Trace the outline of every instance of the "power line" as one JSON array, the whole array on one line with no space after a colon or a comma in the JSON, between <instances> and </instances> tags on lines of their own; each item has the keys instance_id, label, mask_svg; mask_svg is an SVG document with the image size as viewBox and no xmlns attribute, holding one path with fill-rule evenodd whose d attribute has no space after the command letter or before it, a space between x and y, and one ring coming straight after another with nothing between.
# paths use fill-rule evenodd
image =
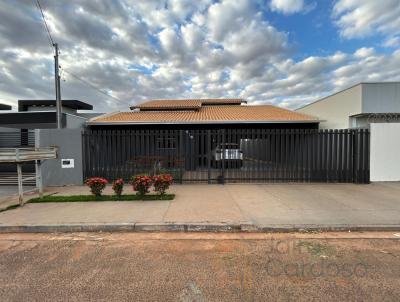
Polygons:
<instances>
[{"instance_id":1,"label":"power line","mask_svg":"<svg viewBox=\"0 0 400 302\"><path fill-rule=\"evenodd\" d=\"M45 28L47 32L47 34L49 41L50 42L52 47L53 47L55 43L54 42L53 38L52 37L46 21L46 19L45 17L41 6L39 0L36 0L36 4L38 8L40 11L42 18L44 22Z\"/></svg>"},{"instance_id":2,"label":"power line","mask_svg":"<svg viewBox=\"0 0 400 302\"><path fill-rule=\"evenodd\" d=\"M89 87L106 96L113 99L123 103L123 101L118 98L111 95L104 91L98 88L94 85L87 81L81 78L73 73L68 71L69 70L62 69L62 71L64 71L76 79L87 85ZM36 0L36 4L38 8L39 9L47 32L47 36L51 45L52 49L55 45L55 44L45 18L42 7L41 6L39 0Z\"/></svg>"},{"instance_id":3,"label":"power line","mask_svg":"<svg viewBox=\"0 0 400 302\"><path fill-rule=\"evenodd\" d=\"M54 64L55 70L54 74L55 78L55 82L56 104L57 128L59 129L63 128L61 120L62 116L62 107L61 90L60 79L58 58L59 60L58 44L54 42L53 38L52 37L44 15L43 10L40 4L39 0L36 0L36 2L37 6L40 11L45 27L49 41L51 45L50 46L52 49L54 46Z\"/></svg>"},{"instance_id":4,"label":"power line","mask_svg":"<svg viewBox=\"0 0 400 302\"><path fill-rule=\"evenodd\" d=\"M76 75L65 69L62 70L64 71L76 79L80 81L85 84L91 88L104 95L111 98L123 103L124 103L122 100L109 94L106 92L98 88L89 82L83 79Z\"/></svg>"}]
</instances>

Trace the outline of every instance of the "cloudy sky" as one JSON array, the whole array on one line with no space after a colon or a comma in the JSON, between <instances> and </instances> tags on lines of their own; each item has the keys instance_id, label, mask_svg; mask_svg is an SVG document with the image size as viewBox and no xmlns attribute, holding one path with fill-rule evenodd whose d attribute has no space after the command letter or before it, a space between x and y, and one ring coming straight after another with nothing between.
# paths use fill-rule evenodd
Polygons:
<instances>
[{"instance_id":1,"label":"cloudy sky","mask_svg":"<svg viewBox=\"0 0 400 302\"><path fill-rule=\"evenodd\" d=\"M159 98L234 97L244 97L251 103L267 103L294 108L361 81L389 81L400 80L400 0L223 0L219 1L205 0L118 0L40 0L53 37L59 44L62 75L62 97L66 99L79 99L93 104L96 111L105 112L128 109L128 105L148 99ZM0 5L0 102L15 106L18 99L35 99L54 98L53 59L51 47L35 0L1 0ZM90 85L98 88L110 97L95 90ZM87 82L78 81L71 73Z\"/></svg>"}]
</instances>

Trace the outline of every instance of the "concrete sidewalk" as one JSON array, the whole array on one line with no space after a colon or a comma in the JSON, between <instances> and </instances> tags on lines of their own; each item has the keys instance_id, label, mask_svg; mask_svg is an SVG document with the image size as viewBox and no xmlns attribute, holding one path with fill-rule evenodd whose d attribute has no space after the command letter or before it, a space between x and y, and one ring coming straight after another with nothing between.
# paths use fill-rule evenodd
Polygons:
<instances>
[{"instance_id":1,"label":"concrete sidewalk","mask_svg":"<svg viewBox=\"0 0 400 302\"><path fill-rule=\"evenodd\" d=\"M142 231L266 231L290 231L302 229L311 230L400 230L400 183L375 183L367 185L341 184L243 184L221 185L174 185L171 191L177 195L173 201L92 202L80 203L56 203L28 204L21 208L0 213L0 231L111 231L119 230ZM46 193L65 195L72 194L88 194L87 187L59 187L48 189ZM131 187L126 187L126 191L130 191ZM106 193L111 193L109 187Z\"/></svg>"},{"instance_id":2,"label":"concrete sidewalk","mask_svg":"<svg viewBox=\"0 0 400 302\"><path fill-rule=\"evenodd\" d=\"M8 207L9 206L14 205L19 203L18 198L18 186L16 185L0 185L0 211ZM25 200L32 198L37 196L37 192L28 192L30 193L25 193L24 196ZM23 186L24 191L26 192L26 191L35 189L35 187L33 186Z\"/></svg>"}]
</instances>

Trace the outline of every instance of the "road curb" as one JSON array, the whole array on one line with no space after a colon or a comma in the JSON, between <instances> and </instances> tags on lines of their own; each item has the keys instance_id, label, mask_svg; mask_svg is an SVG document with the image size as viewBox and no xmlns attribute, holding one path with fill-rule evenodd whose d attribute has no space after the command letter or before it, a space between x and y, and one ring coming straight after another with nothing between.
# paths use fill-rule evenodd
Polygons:
<instances>
[{"instance_id":1,"label":"road curb","mask_svg":"<svg viewBox=\"0 0 400 302\"><path fill-rule=\"evenodd\" d=\"M129 223L107 224L69 224L47 225L22 225L14 226L0 225L0 233L58 233L81 232L244 232L248 233L253 232L261 233L304 232L345 232L352 231L356 232L365 231L400 231L400 225L271 225L267 225L259 226L251 224L230 224L222 223L218 224L198 223L189 224L179 223Z\"/></svg>"},{"instance_id":2,"label":"road curb","mask_svg":"<svg viewBox=\"0 0 400 302\"><path fill-rule=\"evenodd\" d=\"M331 225L315 225L311 224L291 225L277 225L274 224L270 225L257 226L257 231L255 231L268 233L271 232L346 232L379 231L400 231L400 224L390 225L347 225L343 224Z\"/></svg>"}]
</instances>

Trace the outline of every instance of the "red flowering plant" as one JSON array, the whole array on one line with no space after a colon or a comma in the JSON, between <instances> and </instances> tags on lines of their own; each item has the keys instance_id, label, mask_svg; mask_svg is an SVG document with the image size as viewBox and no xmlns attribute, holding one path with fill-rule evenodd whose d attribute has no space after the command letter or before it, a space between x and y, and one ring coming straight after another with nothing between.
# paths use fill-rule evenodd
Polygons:
<instances>
[{"instance_id":1,"label":"red flowering plant","mask_svg":"<svg viewBox=\"0 0 400 302\"><path fill-rule=\"evenodd\" d=\"M112 185L112 188L115 194L119 197L121 197L123 191L124 183L123 179L121 178L116 180L115 180Z\"/></svg>"},{"instance_id":2,"label":"red flowering plant","mask_svg":"<svg viewBox=\"0 0 400 302\"><path fill-rule=\"evenodd\" d=\"M149 193L149 188L151 187L152 183L152 179L150 176L144 175L138 175L133 177L132 178L132 182L133 190L137 192L138 195L144 195L147 193Z\"/></svg>"},{"instance_id":3,"label":"red flowering plant","mask_svg":"<svg viewBox=\"0 0 400 302\"><path fill-rule=\"evenodd\" d=\"M108 182L106 179L98 177L93 177L86 180L85 183L89 188L90 186L91 193L97 197L101 196L102 192L106 186L106 185Z\"/></svg>"},{"instance_id":4,"label":"red flowering plant","mask_svg":"<svg viewBox=\"0 0 400 302\"><path fill-rule=\"evenodd\" d=\"M173 182L173 177L169 174L159 174L161 175L157 175L153 176L153 179L154 191L158 192L160 195L164 195L165 193Z\"/></svg>"}]
</instances>

